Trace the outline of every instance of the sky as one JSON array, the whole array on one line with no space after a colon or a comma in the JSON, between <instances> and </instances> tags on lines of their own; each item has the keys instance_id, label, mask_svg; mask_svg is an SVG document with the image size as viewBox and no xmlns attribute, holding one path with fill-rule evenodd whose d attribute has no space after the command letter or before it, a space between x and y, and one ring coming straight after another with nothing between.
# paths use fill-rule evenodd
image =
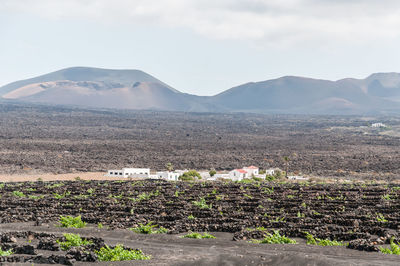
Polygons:
<instances>
[{"instance_id":1,"label":"sky","mask_svg":"<svg viewBox=\"0 0 400 266\"><path fill-rule=\"evenodd\" d=\"M400 72L400 1L396 0L157 0L0 0L0 86L18 80L29 78L68 67L83 66L117 69L139 69L152 75L180 91L198 95L213 95L240 84L271 79L289 75L335 80L348 77L364 78L374 72Z\"/></svg>"}]
</instances>

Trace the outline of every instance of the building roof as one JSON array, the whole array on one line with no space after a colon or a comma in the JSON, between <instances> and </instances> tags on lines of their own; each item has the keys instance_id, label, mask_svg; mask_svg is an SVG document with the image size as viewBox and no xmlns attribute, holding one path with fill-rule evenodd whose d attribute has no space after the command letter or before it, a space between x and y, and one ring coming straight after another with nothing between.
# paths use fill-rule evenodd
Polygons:
<instances>
[{"instance_id":1,"label":"building roof","mask_svg":"<svg viewBox=\"0 0 400 266\"><path fill-rule=\"evenodd\" d=\"M236 169L233 171L237 171L241 173L246 173L248 172L242 169Z\"/></svg>"}]
</instances>

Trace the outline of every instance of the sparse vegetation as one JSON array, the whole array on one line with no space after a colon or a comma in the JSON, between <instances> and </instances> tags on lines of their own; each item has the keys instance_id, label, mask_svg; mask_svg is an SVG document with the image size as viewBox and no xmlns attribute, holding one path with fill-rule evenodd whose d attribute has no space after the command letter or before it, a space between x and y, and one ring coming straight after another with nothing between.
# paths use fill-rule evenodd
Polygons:
<instances>
[{"instance_id":1,"label":"sparse vegetation","mask_svg":"<svg viewBox=\"0 0 400 266\"><path fill-rule=\"evenodd\" d=\"M278 230L275 230L273 234L269 233L267 233L267 235L264 239L260 240L254 240L250 241L253 243L264 244L296 244L296 240L291 239L285 236L281 235L280 234Z\"/></svg>"},{"instance_id":2,"label":"sparse vegetation","mask_svg":"<svg viewBox=\"0 0 400 266\"><path fill-rule=\"evenodd\" d=\"M200 208L201 209L210 209L212 208L212 204L207 205L205 198L203 197L201 198L197 201L192 201L192 204Z\"/></svg>"},{"instance_id":3,"label":"sparse vegetation","mask_svg":"<svg viewBox=\"0 0 400 266\"><path fill-rule=\"evenodd\" d=\"M197 232L191 232L193 233L189 233L183 236L180 237L185 238L203 239L215 239L216 237L206 232L202 234Z\"/></svg>"},{"instance_id":4,"label":"sparse vegetation","mask_svg":"<svg viewBox=\"0 0 400 266\"><path fill-rule=\"evenodd\" d=\"M13 253L12 249L10 249L5 251L4 252L0 246L0 256L9 256L13 254L14 252Z\"/></svg>"},{"instance_id":5,"label":"sparse vegetation","mask_svg":"<svg viewBox=\"0 0 400 266\"><path fill-rule=\"evenodd\" d=\"M344 246L344 243L335 240L323 239L316 238L312 235L310 233L306 232L307 244L310 245L327 246Z\"/></svg>"},{"instance_id":6,"label":"sparse vegetation","mask_svg":"<svg viewBox=\"0 0 400 266\"><path fill-rule=\"evenodd\" d=\"M60 227L73 228L82 228L86 227L86 223L81 220L81 216L74 217L72 216L60 216Z\"/></svg>"},{"instance_id":7,"label":"sparse vegetation","mask_svg":"<svg viewBox=\"0 0 400 266\"><path fill-rule=\"evenodd\" d=\"M136 233L143 234L158 234L167 233L168 231L166 228L162 227L157 227L159 226L152 223L154 222L150 222L146 224L139 223L138 226L134 227L135 228L130 228L130 230Z\"/></svg>"},{"instance_id":8,"label":"sparse vegetation","mask_svg":"<svg viewBox=\"0 0 400 266\"><path fill-rule=\"evenodd\" d=\"M394 243L394 238L392 237L390 241L390 248L380 248L380 251L385 254L389 254L400 255L400 247L399 245Z\"/></svg>"},{"instance_id":9,"label":"sparse vegetation","mask_svg":"<svg viewBox=\"0 0 400 266\"><path fill-rule=\"evenodd\" d=\"M57 240L57 243L60 245L61 249L65 251L70 249L72 247L78 247L93 244L93 242L85 239L82 239L79 234L67 233L63 234L65 241Z\"/></svg>"},{"instance_id":10,"label":"sparse vegetation","mask_svg":"<svg viewBox=\"0 0 400 266\"><path fill-rule=\"evenodd\" d=\"M125 249L122 245L118 245L113 248L110 247L106 245L103 247L98 251L96 253L98 257L99 261L117 261L138 260L148 260L152 257L144 255L142 251L140 250L135 250Z\"/></svg>"},{"instance_id":11,"label":"sparse vegetation","mask_svg":"<svg viewBox=\"0 0 400 266\"><path fill-rule=\"evenodd\" d=\"M25 197L27 196L22 192L20 191L13 191L12 194L17 197L22 197L20 198Z\"/></svg>"}]
</instances>

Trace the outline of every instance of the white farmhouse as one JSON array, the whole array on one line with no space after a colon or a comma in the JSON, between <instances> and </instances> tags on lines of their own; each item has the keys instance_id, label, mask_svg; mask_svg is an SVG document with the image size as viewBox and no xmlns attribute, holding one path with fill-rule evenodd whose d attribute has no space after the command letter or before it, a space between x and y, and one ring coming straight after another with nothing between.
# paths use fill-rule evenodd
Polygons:
<instances>
[{"instance_id":1,"label":"white farmhouse","mask_svg":"<svg viewBox=\"0 0 400 266\"><path fill-rule=\"evenodd\" d=\"M164 171L155 172L158 179L162 179L170 181L178 181L180 176L182 176L183 173L181 172L176 172Z\"/></svg>"},{"instance_id":2,"label":"white farmhouse","mask_svg":"<svg viewBox=\"0 0 400 266\"><path fill-rule=\"evenodd\" d=\"M371 127L376 128L382 128L387 127L385 124L381 123L375 123L371 125Z\"/></svg>"},{"instance_id":3,"label":"white farmhouse","mask_svg":"<svg viewBox=\"0 0 400 266\"><path fill-rule=\"evenodd\" d=\"M134 178L148 178L150 175L150 169L148 168L124 168L121 170L108 170L107 176L111 177L115 177Z\"/></svg>"},{"instance_id":4,"label":"white farmhouse","mask_svg":"<svg viewBox=\"0 0 400 266\"><path fill-rule=\"evenodd\" d=\"M244 170L248 173L248 177L257 176L259 173L259 168L255 166L251 166L247 167L243 167L243 171Z\"/></svg>"},{"instance_id":5,"label":"white farmhouse","mask_svg":"<svg viewBox=\"0 0 400 266\"><path fill-rule=\"evenodd\" d=\"M231 171L230 170L229 175L230 179L234 181L240 181L244 179L249 177L247 171L243 169L235 169Z\"/></svg>"}]
</instances>

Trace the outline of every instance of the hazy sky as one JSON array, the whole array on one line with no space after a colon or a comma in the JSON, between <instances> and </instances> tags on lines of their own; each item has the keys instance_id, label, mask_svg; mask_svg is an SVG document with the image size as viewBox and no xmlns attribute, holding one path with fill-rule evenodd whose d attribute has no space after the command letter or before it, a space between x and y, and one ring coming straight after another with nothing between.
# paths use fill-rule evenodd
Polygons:
<instances>
[{"instance_id":1,"label":"hazy sky","mask_svg":"<svg viewBox=\"0 0 400 266\"><path fill-rule=\"evenodd\" d=\"M374 72L400 72L400 0L161 0L157 1L147 0L0 0L0 86L10 82L35 76L71 66L88 66L108 68L141 69L181 91L201 95L212 95L245 82L266 80L286 75L295 75L329 79L352 77L362 78Z\"/></svg>"}]
</instances>

